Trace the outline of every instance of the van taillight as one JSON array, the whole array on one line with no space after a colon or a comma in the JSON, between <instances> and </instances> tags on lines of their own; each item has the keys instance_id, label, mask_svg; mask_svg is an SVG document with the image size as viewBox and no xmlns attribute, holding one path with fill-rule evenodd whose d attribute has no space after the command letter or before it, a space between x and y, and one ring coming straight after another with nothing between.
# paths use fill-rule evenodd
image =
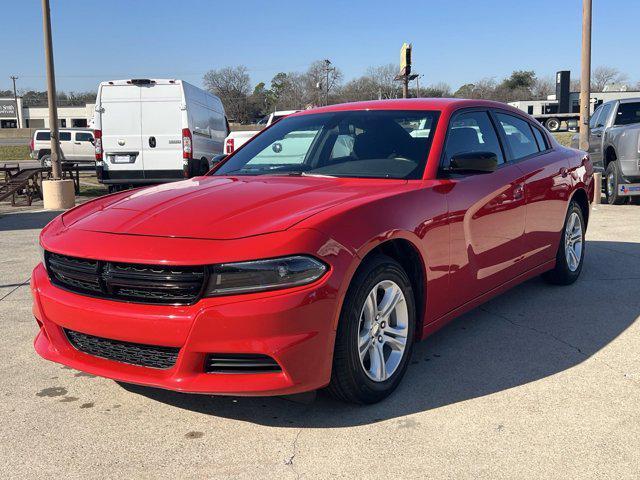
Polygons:
<instances>
[{"instance_id":1,"label":"van taillight","mask_svg":"<svg viewBox=\"0 0 640 480\"><path fill-rule=\"evenodd\" d=\"M234 149L234 139L232 138L230 138L226 140L225 152L226 154L230 154L233 153Z\"/></svg>"},{"instance_id":2,"label":"van taillight","mask_svg":"<svg viewBox=\"0 0 640 480\"><path fill-rule=\"evenodd\" d=\"M94 137L95 157L96 161L102 161L103 159L102 137L102 133L101 130L94 130Z\"/></svg>"},{"instance_id":3,"label":"van taillight","mask_svg":"<svg viewBox=\"0 0 640 480\"><path fill-rule=\"evenodd\" d=\"M34 141L33 136L30 140L29 145L30 151L33 152L34 148Z\"/></svg>"},{"instance_id":4,"label":"van taillight","mask_svg":"<svg viewBox=\"0 0 640 480\"><path fill-rule=\"evenodd\" d=\"M192 158L192 136L190 130L187 128L182 129L182 138L183 158L188 159Z\"/></svg>"}]
</instances>

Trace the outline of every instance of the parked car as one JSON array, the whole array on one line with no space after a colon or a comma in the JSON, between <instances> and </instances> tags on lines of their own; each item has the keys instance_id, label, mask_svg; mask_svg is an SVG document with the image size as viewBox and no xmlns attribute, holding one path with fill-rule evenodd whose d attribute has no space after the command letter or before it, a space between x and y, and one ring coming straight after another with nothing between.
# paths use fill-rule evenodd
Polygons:
<instances>
[{"instance_id":1,"label":"parked car","mask_svg":"<svg viewBox=\"0 0 640 480\"><path fill-rule=\"evenodd\" d=\"M236 131L229 133L225 140L225 154L231 154L254 136L261 130L271 125L281 119L291 114L298 112L300 110L287 110L285 111L276 111L262 118L257 124L260 128L259 130L246 130Z\"/></svg>"},{"instance_id":2,"label":"parked car","mask_svg":"<svg viewBox=\"0 0 640 480\"><path fill-rule=\"evenodd\" d=\"M206 173L213 166L212 157L222 153L224 140L228 130L224 109L218 97L181 80L153 79L132 79L102 82L98 89L95 118L96 150L97 172L99 181L110 186L112 190L135 184L151 184L178 180Z\"/></svg>"},{"instance_id":3,"label":"parked car","mask_svg":"<svg viewBox=\"0 0 640 480\"><path fill-rule=\"evenodd\" d=\"M59 138L60 152L62 156L61 160L76 163L95 163L94 146L94 135L92 130L88 129L59 129ZM34 132L30 142L30 155L32 159L39 160L43 167L51 167L51 135L49 129L39 129Z\"/></svg>"},{"instance_id":4,"label":"parked car","mask_svg":"<svg viewBox=\"0 0 640 480\"><path fill-rule=\"evenodd\" d=\"M640 196L640 98L631 98L612 101L601 104L595 111L590 120L589 153L595 168L604 172L603 178L608 204L622 204L629 198L633 196ZM579 136L572 137L572 146L578 146Z\"/></svg>"},{"instance_id":5,"label":"parked car","mask_svg":"<svg viewBox=\"0 0 640 480\"><path fill-rule=\"evenodd\" d=\"M585 254L585 236L594 192L592 165L586 153L559 145L535 120L514 108L492 101L451 99L418 99L378 101L336 105L291 115L261 133L203 177L95 199L64 213L45 227L40 237L44 258L31 275L35 317L39 326L34 348L43 357L83 371L121 381L189 392L241 395L283 395L325 387L340 399L360 403L378 402L396 389L409 363L413 345L463 313L529 278L542 274L549 283L570 284L580 276Z\"/></svg>"}]
</instances>

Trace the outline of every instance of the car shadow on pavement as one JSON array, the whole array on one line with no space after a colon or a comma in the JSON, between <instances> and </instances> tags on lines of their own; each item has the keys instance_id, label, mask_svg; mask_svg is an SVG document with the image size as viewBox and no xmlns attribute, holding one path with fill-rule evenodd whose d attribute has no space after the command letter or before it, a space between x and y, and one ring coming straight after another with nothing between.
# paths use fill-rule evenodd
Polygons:
<instances>
[{"instance_id":1,"label":"car shadow on pavement","mask_svg":"<svg viewBox=\"0 0 640 480\"><path fill-rule=\"evenodd\" d=\"M637 293L640 282L640 243L589 241L582 277L574 284L566 287L548 285L538 277L519 286L459 318L426 340L417 344L406 375L397 391L386 400L376 405L358 406L341 403L320 392L314 402L285 398L263 398L223 397L178 393L145 387L121 384L126 390L172 406L211 415L275 427L328 428L363 425L397 418L514 388L564 371L592 358L639 318L640 298ZM624 301L611 301L617 297Z\"/></svg>"},{"instance_id":2,"label":"car shadow on pavement","mask_svg":"<svg viewBox=\"0 0 640 480\"><path fill-rule=\"evenodd\" d=\"M0 232L7 231L30 230L37 229L41 229L57 216L63 212L61 211L42 210L44 211L14 212L6 214L0 214Z\"/></svg>"}]
</instances>

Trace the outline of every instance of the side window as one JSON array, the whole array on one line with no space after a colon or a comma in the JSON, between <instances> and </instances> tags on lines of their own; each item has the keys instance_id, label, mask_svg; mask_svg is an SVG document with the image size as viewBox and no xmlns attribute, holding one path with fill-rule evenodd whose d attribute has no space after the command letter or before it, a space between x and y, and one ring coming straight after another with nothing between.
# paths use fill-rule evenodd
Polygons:
<instances>
[{"instance_id":1,"label":"side window","mask_svg":"<svg viewBox=\"0 0 640 480\"><path fill-rule=\"evenodd\" d=\"M598 106L591 117L589 123L589 127L590 129L595 128L596 122L598 121L598 117L600 114L602 110L602 106Z\"/></svg>"},{"instance_id":2,"label":"side window","mask_svg":"<svg viewBox=\"0 0 640 480\"><path fill-rule=\"evenodd\" d=\"M549 149L549 144L548 146L547 140L543 134L538 128L534 127L531 127L538 145L539 150L542 151Z\"/></svg>"},{"instance_id":3,"label":"side window","mask_svg":"<svg viewBox=\"0 0 640 480\"><path fill-rule=\"evenodd\" d=\"M539 152L538 145L534 137L530 124L526 121L518 118L514 116L501 113L495 113L498 121L505 135L507 144L509 145L514 161L532 154Z\"/></svg>"},{"instance_id":4,"label":"side window","mask_svg":"<svg viewBox=\"0 0 640 480\"><path fill-rule=\"evenodd\" d=\"M594 128L597 128L604 127L606 123L608 117L611 110L612 106L611 104L606 104L602 106L602 110L599 116L598 117L595 125Z\"/></svg>"},{"instance_id":5,"label":"side window","mask_svg":"<svg viewBox=\"0 0 640 480\"><path fill-rule=\"evenodd\" d=\"M451 160L457 154L473 152L487 152L494 153L498 159L498 164L504 164L504 159L495 130L487 112L481 111L474 111L456 115L450 124L445 147L445 156L442 168L448 168Z\"/></svg>"},{"instance_id":6,"label":"side window","mask_svg":"<svg viewBox=\"0 0 640 480\"><path fill-rule=\"evenodd\" d=\"M67 132L69 131L65 132L59 132L59 135L60 141L71 141L71 132Z\"/></svg>"},{"instance_id":7,"label":"side window","mask_svg":"<svg viewBox=\"0 0 640 480\"><path fill-rule=\"evenodd\" d=\"M89 142L93 141L93 136L91 133L85 132L76 132L75 136L76 140L76 141L83 142Z\"/></svg>"}]
</instances>

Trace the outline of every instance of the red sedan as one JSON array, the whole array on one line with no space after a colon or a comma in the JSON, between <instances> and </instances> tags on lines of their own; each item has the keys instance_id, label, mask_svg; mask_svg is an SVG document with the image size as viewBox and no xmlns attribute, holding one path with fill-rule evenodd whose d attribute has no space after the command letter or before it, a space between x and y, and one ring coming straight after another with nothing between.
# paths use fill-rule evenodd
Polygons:
<instances>
[{"instance_id":1,"label":"red sedan","mask_svg":"<svg viewBox=\"0 0 640 480\"><path fill-rule=\"evenodd\" d=\"M502 103L453 99L415 99L343 104L294 114L271 126L224 160L208 176L100 197L60 215L41 232L43 259L32 274L33 311L40 328L34 347L42 357L86 372L122 381L188 392L242 395L281 395L326 387L340 399L361 403L377 402L394 391L406 371L413 345L464 312L540 273L551 283L570 284L580 275L585 251L584 237L594 192L591 163L586 153L560 146L534 119Z\"/></svg>"}]
</instances>

